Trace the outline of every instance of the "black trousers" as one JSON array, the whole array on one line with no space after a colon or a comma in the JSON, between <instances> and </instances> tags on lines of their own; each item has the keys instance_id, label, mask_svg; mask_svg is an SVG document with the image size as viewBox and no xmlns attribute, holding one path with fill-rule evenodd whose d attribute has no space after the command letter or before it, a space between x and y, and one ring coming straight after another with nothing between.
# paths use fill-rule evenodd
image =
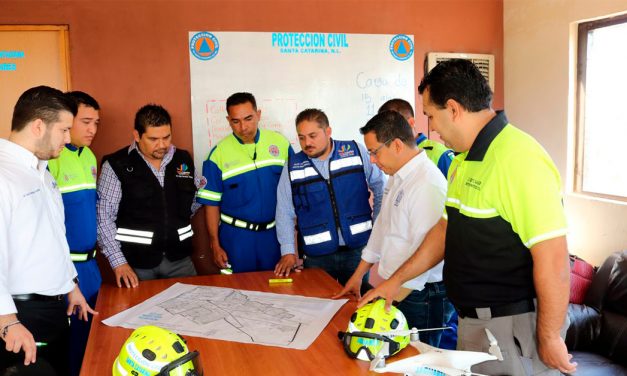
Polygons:
<instances>
[{"instance_id":1,"label":"black trousers","mask_svg":"<svg viewBox=\"0 0 627 376\"><path fill-rule=\"evenodd\" d=\"M17 354L7 351L3 341L0 350L0 376L25 375L69 375L69 322L66 312L67 304L64 299L60 301L14 301L18 312L17 316L20 321L31 333L36 341L46 344L37 348L36 363L24 367L24 353L22 350Z\"/></svg>"}]
</instances>

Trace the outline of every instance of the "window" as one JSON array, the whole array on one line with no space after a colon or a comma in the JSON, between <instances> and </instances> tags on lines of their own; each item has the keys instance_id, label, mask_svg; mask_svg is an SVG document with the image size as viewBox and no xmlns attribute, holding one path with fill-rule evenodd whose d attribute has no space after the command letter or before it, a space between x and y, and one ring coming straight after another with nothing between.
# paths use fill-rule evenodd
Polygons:
<instances>
[{"instance_id":1,"label":"window","mask_svg":"<svg viewBox=\"0 0 627 376\"><path fill-rule=\"evenodd\" d=\"M578 41L578 82L576 170L575 190L585 194L627 201L627 168L624 163L627 151L627 15L613 17L579 24Z\"/></svg>"}]
</instances>

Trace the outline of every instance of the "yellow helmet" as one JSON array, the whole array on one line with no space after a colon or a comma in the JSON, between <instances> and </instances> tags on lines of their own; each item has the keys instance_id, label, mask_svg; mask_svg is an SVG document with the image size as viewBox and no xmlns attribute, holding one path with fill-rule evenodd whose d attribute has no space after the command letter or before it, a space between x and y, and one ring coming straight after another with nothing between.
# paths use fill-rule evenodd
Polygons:
<instances>
[{"instance_id":1,"label":"yellow helmet","mask_svg":"<svg viewBox=\"0 0 627 376\"><path fill-rule=\"evenodd\" d=\"M112 376L202 376L203 372L197 351L190 352L183 338L176 334L160 327L149 325L137 328L125 342L113 365Z\"/></svg>"},{"instance_id":2,"label":"yellow helmet","mask_svg":"<svg viewBox=\"0 0 627 376\"><path fill-rule=\"evenodd\" d=\"M393 355L397 353L408 345L410 340L408 335L393 336L377 334L394 330L407 330L408 326L407 322L402 312L392 305L389 312L385 312L385 301L381 299L365 305L352 314L346 333L342 333L341 337L345 350L349 356L366 361L371 361L381 349L386 341L389 345L389 356Z\"/></svg>"}]
</instances>

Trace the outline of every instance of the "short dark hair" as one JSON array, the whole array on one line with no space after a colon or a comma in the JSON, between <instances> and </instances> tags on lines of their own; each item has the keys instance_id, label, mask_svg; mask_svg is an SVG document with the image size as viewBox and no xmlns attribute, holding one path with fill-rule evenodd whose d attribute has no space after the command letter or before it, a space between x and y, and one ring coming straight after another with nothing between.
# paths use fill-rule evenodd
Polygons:
<instances>
[{"instance_id":1,"label":"short dark hair","mask_svg":"<svg viewBox=\"0 0 627 376\"><path fill-rule=\"evenodd\" d=\"M453 59L441 62L425 75L418 88L418 91L421 95L428 87L430 100L433 104L440 108L445 108L447 100L452 99L460 103L463 108L470 112L477 112L491 107L492 98L493 94L487 81L476 66L471 61L464 59Z\"/></svg>"},{"instance_id":2,"label":"short dark hair","mask_svg":"<svg viewBox=\"0 0 627 376\"><path fill-rule=\"evenodd\" d=\"M63 111L70 112L74 117L77 112L77 105L70 97L59 90L46 86L38 86L27 90L20 96L15 106L12 119L11 130L18 132L24 129L28 123L40 118L47 126L59 121L59 113Z\"/></svg>"},{"instance_id":3,"label":"short dark hair","mask_svg":"<svg viewBox=\"0 0 627 376\"><path fill-rule=\"evenodd\" d=\"M385 111L394 111L398 112L407 119L415 116L414 111L412 107L409 102L403 99L398 98L394 98L387 101L379 108L378 113Z\"/></svg>"},{"instance_id":4,"label":"short dark hair","mask_svg":"<svg viewBox=\"0 0 627 376\"><path fill-rule=\"evenodd\" d=\"M89 107L91 107L96 110L100 110L100 107L97 101L93 97L86 93L81 91L73 91L65 93L69 96L77 103L77 106L83 105Z\"/></svg>"},{"instance_id":5,"label":"short dark hair","mask_svg":"<svg viewBox=\"0 0 627 376\"><path fill-rule=\"evenodd\" d=\"M303 121L314 121L320 125L320 128L324 129L329 127L329 121L327 116L322 110L310 108L311 109L306 109L300 112L297 116L295 122L296 127Z\"/></svg>"},{"instance_id":6,"label":"short dark hair","mask_svg":"<svg viewBox=\"0 0 627 376\"><path fill-rule=\"evenodd\" d=\"M373 131L378 142L384 142L398 138L405 144L411 147L415 147L416 145L411 126L405 118L397 111L388 110L379 113L369 120L364 127L360 128L360 133L363 135Z\"/></svg>"},{"instance_id":7,"label":"short dark hair","mask_svg":"<svg viewBox=\"0 0 627 376\"><path fill-rule=\"evenodd\" d=\"M138 110L135 117L134 127L140 137L145 133L147 127L157 127L167 125L171 126L171 118L166 109L159 105L155 104L147 104Z\"/></svg>"},{"instance_id":8,"label":"short dark hair","mask_svg":"<svg viewBox=\"0 0 627 376\"><path fill-rule=\"evenodd\" d=\"M226 109L228 114L229 107L250 102L252 106L255 111L257 110L257 106L255 98L251 93L245 92L239 92L233 94L229 96L226 102Z\"/></svg>"}]
</instances>

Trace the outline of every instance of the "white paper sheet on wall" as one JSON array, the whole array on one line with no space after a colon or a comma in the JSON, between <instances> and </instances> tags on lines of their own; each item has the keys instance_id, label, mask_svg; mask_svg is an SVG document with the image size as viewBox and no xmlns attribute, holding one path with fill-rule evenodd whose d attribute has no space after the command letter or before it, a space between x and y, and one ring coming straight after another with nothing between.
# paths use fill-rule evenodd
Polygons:
<instances>
[{"instance_id":1,"label":"white paper sheet on wall","mask_svg":"<svg viewBox=\"0 0 627 376\"><path fill-rule=\"evenodd\" d=\"M305 108L319 108L328 115L335 139L353 139L363 143L359 130L375 114L379 106L389 99L399 97L413 103L415 97L413 43L413 35L355 34L302 32L207 32L191 31L189 35L189 48L194 157L196 165L200 168L210 149L225 136L231 133L226 117L225 101L231 94L242 91L250 92L256 97L261 114L260 128L277 130L289 139L296 151L299 151L294 122L296 115Z\"/></svg>"}]
</instances>

